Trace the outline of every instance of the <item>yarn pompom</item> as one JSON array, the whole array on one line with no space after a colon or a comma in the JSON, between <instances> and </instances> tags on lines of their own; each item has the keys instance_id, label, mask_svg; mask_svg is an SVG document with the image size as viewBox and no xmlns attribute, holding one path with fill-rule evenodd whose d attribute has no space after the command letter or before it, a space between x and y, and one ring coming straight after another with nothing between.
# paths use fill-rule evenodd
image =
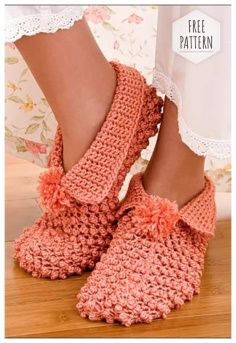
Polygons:
<instances>
[{"instance_id":1,"label":"yarn pompom","mask_svg":"<svg viewBox=\"0 0 236 343\"><path fill-rule=\"evenodd\" d=\"M62 209L66 207L70 207L74 204L74 199L70 197L65 188L61 184L61 180L64 174L62 168L50 168L49 170L43 173L39 177L39 181L38 190L40 194L40 201L43 208L48 211L57 211Z\"/></svg>"},{"instance_id":2,"label":"yarn pompom","mask_svg":"<svg viewBox=\"0 0 236 343\"><path fill-rule=\"evenodd\" d=\"M138 234L147 236L148 238L155 239L166 237L170 234L175 224L179 218L178 208L176 203L172 202L167 199L163 199L159 198L149 197L141 204L135 208L134 213L132 219L136 227L135 232Z\"/></svg>"}]
</instances>

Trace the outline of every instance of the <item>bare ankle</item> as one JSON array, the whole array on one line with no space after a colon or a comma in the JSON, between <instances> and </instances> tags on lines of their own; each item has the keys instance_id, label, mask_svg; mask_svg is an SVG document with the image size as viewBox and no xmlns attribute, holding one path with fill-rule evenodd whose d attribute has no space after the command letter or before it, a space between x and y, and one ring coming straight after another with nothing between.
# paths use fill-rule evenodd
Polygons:
<instances>
[{"instance_id":1,"label":"bare ankle","mask_svg":"<svg viewBox=\"0 0 236 343\"><path fill-rule=\"evenodd\" d=\"M163 177L152 177L149 173L144 173L143 178L143 185L146 192L151 195L157 195L163 198L167 198L171 201L176 201L178 205L179 209L181 208L188 202L203 190L205 181L204 178L204 174L194 175L183 175L183 178L178 177L169 177L171 178Z\"/></svg>"}]
</instances>

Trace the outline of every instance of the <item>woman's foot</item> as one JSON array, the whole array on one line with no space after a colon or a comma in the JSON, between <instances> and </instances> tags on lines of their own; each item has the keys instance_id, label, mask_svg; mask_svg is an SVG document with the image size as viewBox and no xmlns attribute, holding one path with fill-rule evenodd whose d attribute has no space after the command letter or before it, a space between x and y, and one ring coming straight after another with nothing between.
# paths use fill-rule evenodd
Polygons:
<instances>
[{"instance_id":1,"label":"woman's foot","mask_svg":"<svg viewBox=\"0 0 236 343\"><path fill-rule=\"evenodd\" d=\"M127 326L140 322L149 322L158 318L165 318L171 309L179 307L187 300L191 300L194 294L198 293L204 264L204 257L210 237L214 235L215 221L214 185L204 174L204 158L193 153L182 141L178 131L177 114L177 107L166 98L163 117L156 147L151 160L144 174L137 174L131 181L127 195L117 214L118 225L106 254L103 254L100 261L78 296L79 302L77 307L83 317L88 317L92 320L99 320L104 319L110 323L118 321Z\"/></svg>"},{"instance_id":2,"label":"woman's foot","mask_svg":"<svg viewBox=\"0 0 236 343\"><path fill-rule=\"evenodd\" d=\"M175 203L157 196L151 196L146 193L142 184L142 174L137 174L132 178L126 198L117 214L119 222L107 252L103 254L87 282L82 288L79 294L77 307L82 317L87 317L92 320L101 320L105 319L109 324L117 321L126 326L136 323L144 322L148 323L159 318L165 318L172 309L180 307L184 302L192 299L193 295L199 293L201 279L204 263L204 257L209 239L214 235L215 223L214 187L211 181L206 177L203 191L179 211Z\"/></svg>"},{"instance_id":3,"label":"woman's foot","mask_svg":"<svg viewBox=\"0 0 236 343\"><path fill-rule=\"evenodd\" d=\"M177 117L177 106L167 98L165 100L163 117L157 142L154 152L143 176L143 184L145 189L148 194L158 195L171 201L176 201L180 209L190 200L199 193L201 192L204 186L204 167L205 157L196 155L186 144L184 144L180 136L179 131Z\"/></svg>"},{"instance_id":4,"label":"woman's foot","mask_svg":"<svg viewBox=\"0 0 236 343\"><path fill-rule=\"evenodd\" d=\"M117 75L117 85L113 102L103 126L83 158L65 174L63 169L62 152L62 131L58 128L53 149L50 158L50 169L40 177L40 188L41 202L45 211L41 217L31 226L25 229L15 243L14 250L14 257L21 267L36 277L63 278L75 274L81 274L84 269L92 269L109 244L115 227L114 222L118 204L118 195L125 177L131 166L140 155L142 149L146 148L149 138L157 133L157 125L160 121L161 117L162 100L156 96L155 89L147 85L143 77L135 69L113 62Z\"/></svg>"}]
</instances>

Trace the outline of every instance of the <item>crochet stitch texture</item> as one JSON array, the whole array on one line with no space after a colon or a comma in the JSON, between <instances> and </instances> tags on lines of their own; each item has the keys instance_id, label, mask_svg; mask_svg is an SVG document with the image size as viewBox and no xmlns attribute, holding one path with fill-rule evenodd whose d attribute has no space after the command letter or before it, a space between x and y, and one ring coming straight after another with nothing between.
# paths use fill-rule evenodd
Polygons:
<instances>
[{"instance_id":1,"label":"crochet stitch texture","mask_svg":"<svg viewBox=\"0 0 236 343\"><path fill-rule=\"evenodd\" d=\"M146 97L146 110L153 111L160 100L155 99L155 90L148 89L145 83L143 78L134 68L126 68L124 71L120 66L119 71L120 71L116 89L110 111L107 116L107 119L89 149L81 159L79 163L72 168L67 174L62 183L66 187L69 194L73 197L82 202L93 203L99 203L103 200L110 190L116 179L127 155L131 145L138 144L137 139L134 143L133 138L135 133L139 136L143 135L146 124L143 111L142 116L142 121L139 123L144 98ZM148 90L150 95L144 94ZM116 70L116 65L113 64Z\"/></svg>"},{"instance_id":2,"label":"crochet stitch texture","mask_svg":"<svg viewBox=\"0 0 236 343\"><path fill-rule=\"evenodd\" d=\"M142 174L136 174L131 181L127 195L117 214L119 222L107 252L103 254L92 273L78 295L78 302L77 307L82 317L87 317L91 320L100 320L104 319L109 323L117 321L124 325L129 326L134 323L144 322L148 323L158 318L165 318L172 309L180 307L187 300L191 300L194 294L199 294L200 282L204 264L204 257L209 239L214 236L215 224L215 214L214 187L209 178L205 177L205 187L203 191L179 211L176 204L160 197L147 195L142 185Z\"/></svg>"},{"instance_id":3,"label":"crochet stitch texture","mask_svg":"<svg viewBox=\"0 0 236 343\"><path fill-rule=\"evenodd\" d=\"M14 259L19 262L20 266L30 273L35 277L64 278L73 274L79 274L86 269L92 269L102 254L107 248L110 242L114 228L113 224L118 204L118 194L127 173L134 161L140 156L141 150L147 146L149 137L154 135L157 131L157 125L161 119L162 99L156 96L156 92L154 88L147 85L143 77L134 69L114 62L112 63L117 75L117 85L112 106L100 131L83 158L66 174L63 169L62 152L62 135L59 127L57 130L55 140L49 163L49 170L40 176L39 188L41 203L45 211L39 219L30 227L25 228L20 237L15 241L14 250Z\"/></svg>"}]
</instances>

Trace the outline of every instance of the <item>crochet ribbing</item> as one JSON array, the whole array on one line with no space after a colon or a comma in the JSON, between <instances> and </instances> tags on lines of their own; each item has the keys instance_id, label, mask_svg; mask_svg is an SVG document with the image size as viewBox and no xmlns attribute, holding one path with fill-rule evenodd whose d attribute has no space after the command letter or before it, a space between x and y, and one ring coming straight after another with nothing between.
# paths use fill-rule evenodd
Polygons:
<instances>
[{"instance_id":1,"label":"crochet ribbing","mask_svg":"<svg viewBox=\"0 0 236 343\"><path fill-rule=\"evenodd\" d=\"M199 293L200 282L204 264L204 257L209 239L214 236L215 224L215 214L214 187L209 178L205 177L205 187L202 192L179 211L176 204L160 197L148 195L142 187L142 174L137 174L131 181L127 195L117 214L119 222L107 252L103 254L92 273L78 295L78 302L77 307L82 317L87 317L92 320L100 320L104 319L109 323L117 321L124 325L129 326L134 323L145 322L150 322L158 318L165 318L172 309L180 307L187 300L191 300L194 294Z\"/></svg>"},{"instance_id":2,"label":"crochet ribbing","mask_svg":"<svg viewBox=\"0 0 236 343\"><path fill-rule=\"evenodd\" d=\"M162 100L157 96L154 88L147 85L143 77L133 68L113 63L117 77L117 87L112 106L100 131L84 157L66 174L63 169L62 154L63 147L61 129L57 129L55 140L49 163L49 170L40 176L39 190L42 206L46 212L30 227L25 228L21 236L16 241L14 247L14 257L24 269L36 277L63 278L73 274L79 274L85 269L92 269L110 243L115 226L113 225L118 204L118 194L127 173L134 161L140 156L141 150L147 146L149 137L157 133L157 125L161 118L160 114L162 106ZM99 203L90 203L98 199ZM124 120L125 116L127 120L125 124Z\"/></svg>"},{"instance_id":3,"label":"crochet ribbing","mask_svg":"<svg viewBox=\"0 0 236 343\"><path fill-rule=\"evenodd\" d=\"M112 63L113 67L119 75L117 82L115 94L111 108L104 125L89 149L81 159L80 162L67 173L62 183L73 197L80 201L90 203L98 203L102 201L111 189L126 157L135 133L141 113L144 96L145 84L142 77L135 69Z\"/></svg>"}]
</instances>

